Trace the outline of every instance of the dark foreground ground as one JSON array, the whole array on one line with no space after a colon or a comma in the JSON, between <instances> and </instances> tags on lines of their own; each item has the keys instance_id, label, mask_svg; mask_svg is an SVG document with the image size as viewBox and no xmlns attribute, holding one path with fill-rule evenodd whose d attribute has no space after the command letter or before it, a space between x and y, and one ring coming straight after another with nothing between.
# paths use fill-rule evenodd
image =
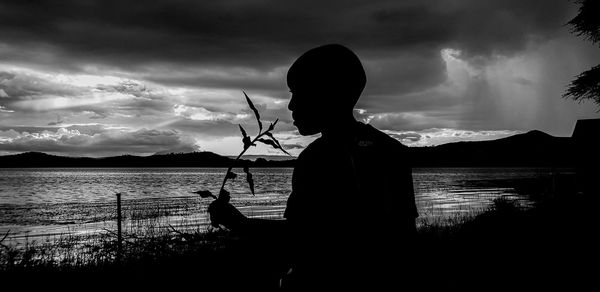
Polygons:
<instances>
[{"instance_id":1,"label":"dark foreground ground","mask_svg":"<svg viewBox=\"0 0 600 292\"><path fill-rule=\"evenodd\" d=\"M435 290L448 288L466 290L519 289L559 289L580 290L595 286L598 275L597 208L597 200L574 195L566 198L554 198L542 201L533 209L521 210L508 200L497 200L489 210L455 226L430 225L420 228L417 249L409 253L415 257L415 265L398 277L396 290L411 287L411 290ZM100 257L77 264L76 260L65 267L58 262L36 261L42 251L38 250L30 258L4 246L0 255L4 261L0 277L5 287L18 287L28 290L34 288L58 288L62 290L103 289L170 290L189 289L196 291L244 289L249 291L275 289L284 266L281 245L274 240L248 241L225 232L175 234L167 238L126 244L121 261L117 263L112 256ZM10 265L10 256L26 257L26 261ZM116 250L111 240L103 248L111 253ZM370 236L366 233L356 236Z\"/></svg>"}]
</instances>

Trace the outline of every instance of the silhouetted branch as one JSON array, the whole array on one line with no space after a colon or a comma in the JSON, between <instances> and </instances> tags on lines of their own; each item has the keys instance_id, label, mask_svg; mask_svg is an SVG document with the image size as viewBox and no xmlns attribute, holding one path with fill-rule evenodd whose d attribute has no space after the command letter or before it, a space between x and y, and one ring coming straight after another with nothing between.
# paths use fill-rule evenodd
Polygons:
<instances>
[{"instance_id":1,"label":"silhouetted branch","mask_svg":"<svg viewBox=\"0 0 600 292\"><path fill-rule=\"evenodd\" d=\"M235 179L237 176L232 170L239 160L251 146L256 146L256 142L259 142L280 150L286 154L290 155L280 144L278 140L271 133L274 129L279 119L276 119L263 133L263 128L259 112L251 100L245 92L243 92L245 98L250 108L253 112L257 121L259 130L257 135L252 139L241 125L238 125L242 135L243 149L239 155L234 160L232 164L228 168L217 196L213 195L210 191L206 190L192 192L198 194L203 198L211 197L218 200L222 194L230 194L224 188L228 179ZM246 164L243 169L246 174L246 179L249 185L252 195L254 195L254 184L252 176Z\"/></svg>"},{"instance_id":2,"label":"silhouetted branch","mask_svg":"<svg viewBox=\"0 0 600 292\"><path fill-rule=\"evenodd\" d=\"M578 15L566 24L571 26L571 32L579 36L583 36L586 40L596 43L600 40L600 17L598 17L598 11L600 11L600 1L594 0L576 0L575 3L580 5ZM576 101L580 102L585 99L591 100L600 106L600 65L596 65L595 67L578 75L575 80L572 81L563 95L566 98L571 98Z\"/></svg>"},{"instance_id":3,"label":"silhouetted branch","mask_svg":"<svg viewBox=\"0 0 600 292\"><path fill-rule=\"evenodd\" d=\"M585 99L589 99L593 101L598 105L600 105L600 64L591 69L582 73L578 75L576 79L571 82L567 89L566 93L563 94L563 97L567 98L571 98L576 101L580 102Z\"/></svg>"},{"instance_id":4,"label":"silhouetted branch","mask_svg":"<svg viewBox=\"0 0 600 292\"><path fill-rule=\"evenodd\" d=\"M596 0L579 0L574 2L580 5L579 10L577 16L570 20L567 24L571 26L571 32L579 36L583 36L585 39L594 43L600 41L600 17L598 17L598 11L600 11L600 2Z\"/></svg>"}]
</instances>

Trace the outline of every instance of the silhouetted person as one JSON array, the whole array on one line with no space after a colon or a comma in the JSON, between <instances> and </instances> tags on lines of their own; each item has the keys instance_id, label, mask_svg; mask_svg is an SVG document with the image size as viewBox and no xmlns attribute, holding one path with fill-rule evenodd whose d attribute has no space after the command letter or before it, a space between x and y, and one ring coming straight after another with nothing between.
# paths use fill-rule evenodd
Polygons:
<instances>
[{"instance_id":1,"label":"silhouetted person","mask_svg":"<svg viewBox=\"0 0 600 292\"><path fill-rule=\"evenodd\" d=\"M353 109L366 84L365 72L357 56L344 46L332 44L311 49L296 60L288 71L287 82L292 95L289 105L295 125L301 135L323 134L299 155L292 179L292 192L289 197L283 220L249 219L228 203L216 201L209 208L212 221L244 234L270 234L284 237L291 270L282 282L284 287L305 290L311 288L345 288L405 286L404 268L410 268L413 255L412 244L416 233L415 219L418 215L415 206L411 170L406 146L369 125L357 122L353 116Z\"/></svg>"}]
</instances>

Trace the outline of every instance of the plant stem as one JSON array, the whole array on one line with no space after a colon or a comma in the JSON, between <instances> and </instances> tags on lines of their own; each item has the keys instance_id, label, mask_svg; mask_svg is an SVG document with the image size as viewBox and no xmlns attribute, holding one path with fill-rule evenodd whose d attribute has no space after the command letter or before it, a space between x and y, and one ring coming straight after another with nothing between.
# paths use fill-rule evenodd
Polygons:
<instances>
[{"instance_id":1,"label":"plant stem","mask_svg":"<svg viewBox=\"0 0 600 292\"><path fill-rule=\"evenodd\" d=\"M253 144L261 137L265 135L265 134L270 131L267 131L260 133L253 139L248 147L243 149L239 155L236 158L233 163L228 169L224 178L218 195L217 196L219 197L227 181L228 180L227 175L232 169L236 163L251 146Z\"/></svg>"}]
</instances>

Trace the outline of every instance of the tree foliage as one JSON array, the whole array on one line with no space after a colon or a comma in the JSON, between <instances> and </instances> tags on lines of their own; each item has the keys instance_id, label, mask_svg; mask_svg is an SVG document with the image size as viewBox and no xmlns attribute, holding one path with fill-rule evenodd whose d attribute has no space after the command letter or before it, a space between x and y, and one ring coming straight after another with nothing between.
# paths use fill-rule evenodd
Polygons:
<instances>
[{"instance_id":1,"label":"tree foliage","mask_svg":"<svg viewBox=\"0 0 600 292\"><path fill-rule=\"evenodd\" d=\"M600 1L594 0L579 0L574 2L580 5L577 17L576 15L571 21L567 22L571 27L571 32L579 36L583 36L587 40L596 43L600 40Z\"/></svg>"},{"instance_id":2,"label":"tree foliage","mask_svg":"<svg viewBox=\"0 0 600 292\"><path fill-rule=\"evenodd\" d=\"M567 24L571 26L571 32L577 35L583 37L587 40L597 44L600 40L600 1L596 0L579 0L574 2L580 5L578 14ZM587 99L591 100L600 106L600 65L596 65L590 69L578 75L569 85L563 97L572 99L580 102Z\"/></svg>"}]
</instances>

